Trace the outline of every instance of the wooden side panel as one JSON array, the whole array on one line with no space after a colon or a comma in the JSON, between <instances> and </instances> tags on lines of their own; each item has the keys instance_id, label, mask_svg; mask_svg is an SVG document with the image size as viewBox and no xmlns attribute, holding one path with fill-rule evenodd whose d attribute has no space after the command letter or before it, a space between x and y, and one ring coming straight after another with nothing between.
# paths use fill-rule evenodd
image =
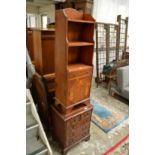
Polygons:
<instances>
[{"instance_id":1,"label":"wooden side panel","mask_svg":"<svg viewBox=\"0 0 155 155\"><path fill-rule=\"evenodd\" d=\"M47 31L40 29L41 30L34 29L33 32L33 38L34 54L35 66L38 73L42 75L54 73L54 57L55 39L55 32L50 30L45 30Z\"/></svg>"},{"instance_id":2,"label":"wooden side panel","mask_svg":"<svg viewBox=\"0 0 155 155\"><path fill-rule=\"evenodd\" d=\"M67 60L68 52L67 54L68 48L66 44L66 35L67 27L68 25L62 10L57 10L59 11L56 11L56 24L55 41L55 66L56 80L55 78L56 84L56 98L57 98L63 103L67 102L66 101L67 91L67 64L68 58Z\"/></svg>"},{"instance_id":3,"label":"wooden side panel","mask_svg":"<svg viewBox=\"0 0 155 155\"><path fill-rule=\"evenodd\" d=\"M66 137L65 133L66 129L65 126L65 122L63 118L59 112L53 107L55 106L51 106L50 112L51 118L51 125L53 129L53 130L52 132L54 137L58 140L61 145L62 148L66 147L65 146L65 142L64 144L65 140L65 136Z\"/></svg>"},{"instance_id":4,"label":"wooden side panel","mask_svg":"<svg viewBox=\"0 0 155 155\"><path fill-rule=\"evenodd\" d=\"M34 29L33 34L33 39L34 53L34 58L36 71L42 75L43 73L43 66L42 57L42 53L41 38L41 32L39 31L35 31Z\"/></svg>"},{"instance_id":5,"label":"wooden side panel","mask_svg":"<svg viewBox=\"0 0 155 155\"><path fill-rule=\"evenodd\" d=\"M47 32L42 32L42 51L43 67L43 74L55 73L54 72L54 53L55 43L55 39L54 32L50 31L45 31Z\"/></svg>"}]
</instances>

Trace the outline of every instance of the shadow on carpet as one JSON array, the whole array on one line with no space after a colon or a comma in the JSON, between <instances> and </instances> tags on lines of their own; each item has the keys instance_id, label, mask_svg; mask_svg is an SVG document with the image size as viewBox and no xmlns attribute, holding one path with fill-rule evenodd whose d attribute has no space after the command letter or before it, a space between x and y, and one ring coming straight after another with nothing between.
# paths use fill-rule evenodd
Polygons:
<instances>
[{"instance_id":1,"label":"shadow on carpet","mask_svg":"<svg viewBox=\"0 0 155 155\"><path fill-rule=\"evenodd\" d=\"M106 106L105 106L97 101L93 99L91 99L91 104L93 105L92 122L94 123L106 133L107 133L119 125L124 122L124 120L128 119L128 115L123 114L122 112L115 108L110 108Z\"/></svg>"}]
</instances>

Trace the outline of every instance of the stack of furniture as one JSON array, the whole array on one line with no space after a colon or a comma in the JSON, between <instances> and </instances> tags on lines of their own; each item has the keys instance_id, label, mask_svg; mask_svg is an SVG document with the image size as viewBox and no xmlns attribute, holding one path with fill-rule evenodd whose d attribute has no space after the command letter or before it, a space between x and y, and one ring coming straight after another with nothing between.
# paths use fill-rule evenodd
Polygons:
<instances>
[{"instance_id":1,"label":"stack of furniture","mask_svg":"<svg viewBox=\"0 0 155 155\"><path fill-rule=\"evenodd\" d=\"M34 62L35 68L37 73L35 75L33 79L33 84L32 91L34 100L37 105L38 105L39 113L42 122L47 129L48 127L48 105L49 101L51 102L53 97L55 96L55 75L54 58L55 38L55 29L47 29L33 28L32 30L31 28L33 39L33 46L34 58ZM46 88L47 92L46 90L47 102L46 100L43 94L44 94Z\"/></svg>"},{"instance_id":2,"label":"stack of furniture","mask_svg":"<svg viewBox=\"0 0 155 155\"><path fill-rule=\"evenodd\" d=\"M71 8L56 11L56 23L55 46L55 77L56 85L55 104L51 106L51 123L53 128L53 132L55 137L59 141L61 146L64 154L70 148L74 145L78 143L82 140L88 140L90 136L89 132L90 128L91 117L92 111L92 106L90 103L90 92L93 69L93 65L92 63L93 57L94 43L93 39L95 20L89 15L81 13L76 10Z\"/></svg>"},{"instance_id":3,"label":"stack of furniture","mask_svg":"<svg viewBox=\"0 0 155 155\"><path fill-rule=\"evenodd\" d=\"M77 1L73 0L75 1L75 10L76 8L79 12L80 11L84 13L87 13L92 14L93 10L93 0L75 0Z\"/></svg>"},{"instance_id":4,"label":"stack of furniture","mask_svg":"<svg viewBox=\"0 0 155 155\"><path fill-rule=\"evenodd\" d=\"M56 8L57 11L59 9L70 8L68 7L73 8L81 12L89 14L92 14L93 6L93 0L67 0L64 2L60 2L55 4Z\"/></svg>"}]
</instances>

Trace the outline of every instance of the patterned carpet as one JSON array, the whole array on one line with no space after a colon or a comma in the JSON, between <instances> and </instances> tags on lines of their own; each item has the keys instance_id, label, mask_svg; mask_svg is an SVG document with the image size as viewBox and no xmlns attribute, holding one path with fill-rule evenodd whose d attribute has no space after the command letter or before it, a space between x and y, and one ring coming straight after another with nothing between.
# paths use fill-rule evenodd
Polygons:
<instances>
[{"instance_id":1,"label":"patterned carpet","mask_svg":"<svg viewBox=\"0 0 155 155\"><path fill-rule=\"evenodd\" d=\"M129 136L128 135L126 136L116 144L113 146L102 155L128 155L129 153L129 139L128 138Z\"/></svg>"},{"instance_id":2,"label":"patterned carpet","mask_svg":"<svg viewBox=\"0 0 155 155\"><path fill-rule=\"evenodd\" d=\"M92 120L95 124L105 132L106 132L106 133L110 131L114 128L121 124L125 120L128 118L128 115L126 115L116 108L110 108L107 106L105 106L101 101L101 103L96 100L95 101L92 97L91 102L92 106L93 104L93 109Z\"/></svg>"}]
</instances>

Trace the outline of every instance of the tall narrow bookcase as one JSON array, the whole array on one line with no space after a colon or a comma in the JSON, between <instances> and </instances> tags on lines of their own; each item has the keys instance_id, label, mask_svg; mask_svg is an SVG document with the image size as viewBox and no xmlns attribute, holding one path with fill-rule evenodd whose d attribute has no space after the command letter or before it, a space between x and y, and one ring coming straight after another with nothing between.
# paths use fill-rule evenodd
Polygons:
<instances>
[{"instance_id":1,"label":"tall narrow bookcase","mask_svg":"<svg viewBox=\"0 0 155 155\"><path fill-rule=\"evenodd\" d=\"M56 136L62 147L65 153L68 149L82 140L89 139L90 135L89 133L92 110L92 106L90 103L90 90L92 77L93 67L92 61L93 57L94 43L93 38L95 21L90 15L81 13L74 9L70 8L65 9L56 11L55 51L55 74L56 88L55 105L51 105L51 109L53 132L55 136Z\"/></svg>"},{"instance_id":2,"label":"tall narrow bookcase","mask_svg":"<svg viewBox=\"0 0 155 155\"><path fill-rule=\"evenodd\" d=\"M90 15L81 13L76 10L71 8L67 8L62 10L56 11L56 23L55 58L55 67L56 79L55 77L56 83L56 101L61 104L62 107L67 109L68 108L78 104L88 99L89 99L93 68L92 59L93 61L94 40L93 42L94 27L95 21Z\"/></svg>"}]
</instances>

